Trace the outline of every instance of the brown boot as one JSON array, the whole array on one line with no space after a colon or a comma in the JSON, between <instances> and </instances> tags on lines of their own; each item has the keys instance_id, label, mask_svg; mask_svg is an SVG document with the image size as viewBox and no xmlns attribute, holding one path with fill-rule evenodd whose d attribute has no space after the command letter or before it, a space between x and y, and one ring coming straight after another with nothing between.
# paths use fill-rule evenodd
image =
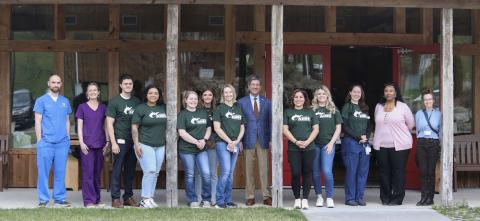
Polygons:
<instances>
[{"instance_id":1,"label":"brown boot","mask_svg":"<svg viewBox=\"0 0 480 221\"><path fill-rule=\"evenodd\" d=\"M255 199L247 199L245 204L247 205L245 206L253 206L255 203Z\"/></svg>"},{"instance_id":2,"label":"brown boot","mask_svg":"<svg viewBox=\"0 0 480 221\"><path fill-rule=\"evenodd\" d=\"M264 199L263 204L268 206L272 206L272 200L269 196L268 198Z\"/></svg>"},{"instance_id":3,"label":"brown boot","mask_svg":"<svg viewBox=\"0 0 480 221\"><path fill-rule=\"evenodd\" d=\"M125 206L138 207L138 205L136 201L135 201L133 197L131 197L129 198L125 200L124 199L123 205Z\"/></svg>"},{"instance_id":4,"label":"brown boot","mask_svg":"<svg viewBox=\"0 0 480 221\"><path fill-rule=\"evenodd\" d=\"M123 207L122 203L120 199L113 199L112 202L112 207L115 208L123 208L124 206Z\"/></svg>"}]
</instances>

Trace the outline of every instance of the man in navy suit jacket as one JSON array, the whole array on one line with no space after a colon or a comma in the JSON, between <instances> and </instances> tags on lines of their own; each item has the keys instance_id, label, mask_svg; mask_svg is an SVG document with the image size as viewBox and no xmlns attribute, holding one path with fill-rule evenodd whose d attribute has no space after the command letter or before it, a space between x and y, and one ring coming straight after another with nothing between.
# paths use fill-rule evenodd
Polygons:
<instances>
[{"instance_id":1,"label":"man in navy suit jacket","mask_svg":"<svg viewBox=\"0 0 480 221\"><path fill-rule=\"evenodd\" d=\"M261 88L261 83L259 78L255 76L250 76L248 79L248 83L249 95L246 96L238 100L238 105L241 109L246 119L245 130L245 134L242 141L245 158L246 194L246 205L251 206L255 204L255 192L254 167L255 159L257 159L260 179L261 188L263 196L263 204L271 206L272 201L270 189L268 184L269 170L269 164L268 155L271 138L271 101L262 96L259 95Z\"/></svg>"}]
</instances>

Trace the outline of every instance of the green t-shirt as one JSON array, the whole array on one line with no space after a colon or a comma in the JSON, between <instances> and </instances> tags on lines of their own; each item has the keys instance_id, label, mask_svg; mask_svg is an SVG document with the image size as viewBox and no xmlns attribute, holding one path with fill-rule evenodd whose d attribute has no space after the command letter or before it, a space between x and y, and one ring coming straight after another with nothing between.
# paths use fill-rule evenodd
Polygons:
<instances>
[{"instance_id":1,"label":"green t-shirt","mask_svg":"<svg viewBox=\"0 0 480 221\"><path fill-rule=\"evenodd\" d=\"M208 112L201 108L197 108L194 112L192 112L186 109L181 111L178 115L177 120L177 129L183 129L195 139L199 140L204 138L208 127L211 127L211 121ZM180 137L179 136L178 145L179 152L198 153L207 149L207 147L201 150L198 149L195 144L191 144Z\"/></svg>"},{"instance_id":2,"label":"green t-shirt","mask_svg":"<svg viewBox=\"0 0 480 221\"><path fill-rule=\"evenodd\" d=\"M132 118L132 124L139 124L139 142L146 145L153 147L157 147L164 146L166 142L166 128L167 120L166 109L165 105L148 106L146 103L138 105Z\"/></svg>"},{"instance_id":3,"label":"green t-shirt","mask_svg":"<svg viewBox=\"0 0 480 221\"><path fill-rule=\"evenodd\" d=\"M231 107L223 103L222 103L216 107L213 113L213 122L221 122L221 128L232 141L237 139L240 132L241 125L245 123L245 118L240 108L235 104ZM216 136L216 141L224 141L218 136Z\"/></svg>"},{"instance_id":4,"label":"green t-shirt","mask_svg":"<svg viewBox=\"0 0 480 221\"><path fill-rule=\"evenodd\" d=\"M285 110L283 118L283 125L288 125L289 130L295 138L295 139L303 141L307 140L313 130L312 127L318 124L318 119L314 114L313 110L309 109L294 109L290 108L290 109ZM301 150L298 146L293 143L294 142L288 141L288 150L298 151ZM314 141L307 146L306 150L310 150L315 148Z\"/></svg>"},{"instance_id":5,"label":"green t-shirt","mask_svg":"<svg viewBox=\"0 0 480 221\"><path fill-rule=\"evenodd\" d=\"M347 102L342 109L342 116L344 124L343 129L346 134L354 138L354 139L358 139L362 135L368 135L368 128L370 117L368 113L363 113L360 108L359 105L351 103L352 102Z\"/></svg>"},{"instance_id":6,"label":"green t-shirt","mask_svg":"<svg viewBox=\"0 0 480 221\"><path fill-rule=\"evenodd\" d=\"M110 100L107 107L106 116L111 117L115 119L114 125L114 130L115 138L117 139L132 140L131 131L131 122L132 116L135 111L136 106L141 103L139 99L133 96L128 99L124 99L119 94Z\"/></svg>"},{"instance_id":7,"label":"green t-shirt","mask_svg":"<svg viewBox=\"0 0 480 221\"><path fill-rule=\"evenodd\" d=\"M319 107L318 109L314 110L315 115L318 120L319 124L319 133L315 139L315 143L324 145L325 144L329 143L336 129L336 125L342 124L342 117L339 111L336 109L334 113L332 113L325 107Z\"/></svg>"}]
</instances>

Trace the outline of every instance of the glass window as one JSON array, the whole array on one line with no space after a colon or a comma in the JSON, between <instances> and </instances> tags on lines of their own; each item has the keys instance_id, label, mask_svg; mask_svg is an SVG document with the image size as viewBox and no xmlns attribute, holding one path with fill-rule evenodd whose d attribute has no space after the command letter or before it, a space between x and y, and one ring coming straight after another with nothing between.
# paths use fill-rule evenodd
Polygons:
<instances>
[{"instance_id":1,"label":"glass window","mask_svg":"<svg viewBox=\"0 0 480 221\"><path fill-rule=\"evenodd\" d=\"M418 34L422 33L422 25L421 27L422 21L422 10L419 8L407 8L405 9L406 13L406 31L407 33Z\"/></svg>"},{"instance_id":2,"label":"glass window","mask_svg":"<svg viewBox=\"0 0 480 221\"><path fill-rule=\"evenodd\" d=\"M436 102L435 102L437 106L439 103L439 62L437 54L426 54L411 52L400 54L400 83L401 91L403 94L403 98L405 102L411 109L414 114L420 109L423 108L423 103L421 97L421 92L425 89L433 89L435 94Z\"/></svg>"},{"instance_id":3,"label":"glass window","mask_svg":"<svg viewBox=\"0 0 480 221\"><path fill-rule=\"evenodd\" d=\"M348 33L393 33L393 24L394 10L393 8L353 7L337 7L337 32Z\"/></svg>"},{"instance_id":4,"label":"glass window","mask_svg":"<svg viewBox=\"0 0 480 221\"><path fill-rule=\"evenodd\" d=\"M286 6L284 13L284 32L321 32L325 31L324 24L324 7L318 6Z\"/></svg>"},{"instance_id":5,"label":"glass window","mask_svg":"<svg viewBox=\"0 0 480 221\"><path fill-rule=\"evenodd\" d=\"M12 24L11 38L15 40L44 40L53 39L53 16L53 5L12 5L11 26Z\"/></svg>"},{"instance_id":6,"label":"glass window","mask_svg":"<svg viewBox=\"0 0 480 221\"><path fill-rule=\"evenodd\" d=\"M237 90L237 96L242 97L248 93L248 82L246 82L248 76L254 73L254 67L255 62L253 45L242 44L238 44L236 48L236 57L235 61L236 75L234 81L234 85ZM259 75L263 75L265 73L255 73L256 75L260 77Z\"/></svg>"},{"instance_id":7,"label":"glass window","mask_svg":"<svg viewBox=\"0 0 480 221\"><path fill-rule=\"evenodd\" d=\"M240 6L236 6L236 27L237 31L254 31L254 20L255 7L250 5L238 5Z\"/></svg>"},{"instance_id":8,"label":"glass window","mask_svg":"<svg viewBox=\"0 0 480 221\"><path fill-rule=\"evenodd\" d=\"M120 30L120 37L123 39L131 39L154 40L160 40L164 38L164 5L121 5Z\"/></svg>"},{"instance_id":9,"label":"glass window","mask_svg":"<svg viewBox=\"0 0 480 221\"><path fill-rule=\"evenodd\" d=\"M473 56L461 56L455 55L454 58L454 126L454 133L472 133L473 118L472 114L473 102L472 98L474 98L472 80L473 82Z\"/></svg>"},{"instance_id":10,"label":"glass window","mask_svg":"<svg viewBox=\"0 0 480 221\"><path fill-rule=\"evenodd\" d=\"M109 22L109 9L107 5L64 5L66 39L81 40L93 40L106 39L108 38Z\"/></svg>"},{"instance_id":11,"label":"glass window","mask_svg":"<svg viewBox=\"0 0 480 221\"><path fill-rule=\"evenodd\" d=\"M219 88L225 83L224 54L225 53L213 53L191 52L182 52L180 55L180 91L186 90L190 90L201 91L208 88L211 88L219 92Z\"/></svg>"},{"instance_id":12,"label":"glass window","mask_svg":"<svg viewBox=\"0 0 480 221\"><path fill-rule=\"evenodd\" d=\"M34 126L34 118L33 107L36 98L42 96L47 91L47 82L49 77L54 71L54 53L48 52L12 52L11 62L12 84L12 143L13 148L30 148L35 147L36 141ZM35 83L32 83L32 79L35 79Z\"/></svg>"},{"instance_id":13,"label":"glass window","mask_svg":"<svg viewBox=\"0 0 480 221\"><path fill-rule=\"evenodd\" d=\"M225 20L224 16L225 10L223 5L181 5L181 40L220 40L224 39L224 24Z\"/></svg>"},{"instance_id":14,"label":"glass window","mask_svg":"<svg viewBox=\"0 0 480 221\"><path fill-rule=\"evenodd\" d=\"M165 92L166 80L166 70L165 63L166 59L164 53L120 53L120 65L119 69L121 74L129 74L133 76L134 80L134 95L143 100L144 94L143 96L144 88L147 86L154 84L159 87Z\"/></svg>"},{"instance_id":15,"label":"glass window","mask_svg":"<svg viewBox=\"0 0 480 221\"><path fill-rule=\"evenodd\" d=\"M453 12L453 44L469 43L473 43L472 32L471 10L463 9L454 9ZM434 36L434 42L439 43L441 42L441 9L434 9L434 22L433 26Z\"/></svg>"}]
</instances>

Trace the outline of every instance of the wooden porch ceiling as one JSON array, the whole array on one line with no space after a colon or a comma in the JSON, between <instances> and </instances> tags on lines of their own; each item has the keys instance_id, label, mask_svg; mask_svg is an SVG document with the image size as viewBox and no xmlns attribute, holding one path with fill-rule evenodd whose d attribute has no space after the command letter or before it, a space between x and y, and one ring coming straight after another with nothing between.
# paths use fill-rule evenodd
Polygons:
<instances>
[{"instance_id":1,"label":"wooden porch ceiling","mask_svg":"<svg viewBox=\"0 0 480 221\"><path fill-rule=\"evenodd\" d=\"M447 8L470 9L480 9L480 0L2 0L1 3L6 4L215 4L246 5L271 5L275 4L292 5L305 5L328 6L353 6L376 7L401 7L424 8Z\"/></svg>"}]
</instances>

